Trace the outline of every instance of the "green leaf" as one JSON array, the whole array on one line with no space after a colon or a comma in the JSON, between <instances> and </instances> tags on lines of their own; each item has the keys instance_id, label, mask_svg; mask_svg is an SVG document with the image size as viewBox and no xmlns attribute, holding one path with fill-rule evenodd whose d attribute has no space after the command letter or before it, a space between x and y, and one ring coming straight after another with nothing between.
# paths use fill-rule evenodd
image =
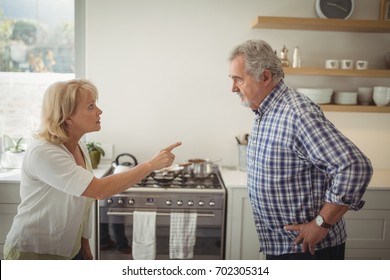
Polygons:
<instances>
[{"instance_id":1,"label":"green leaf","mask_svg":"<svg viewBox=\"0 0 390 280\"><path fill-rule=\"evenodd\" d=\"M88 149L89 152L96 151L98 151L103 157L105 154L105 153L103 149L99 146L101 144L99 143L91 142L87 142L86 145Z\"/></svg>"}]
</instances>

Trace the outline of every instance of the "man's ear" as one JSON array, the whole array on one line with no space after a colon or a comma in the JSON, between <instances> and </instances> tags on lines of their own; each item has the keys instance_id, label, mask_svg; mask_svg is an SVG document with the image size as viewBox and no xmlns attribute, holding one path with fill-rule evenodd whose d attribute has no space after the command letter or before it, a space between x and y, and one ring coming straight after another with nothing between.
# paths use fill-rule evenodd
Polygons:
<instances>
[{"instance_id":1,"label":"man's ear","mask_svg":"<svg viewBox=\"0 0 390 280\"><path fill-rule=\"evenodd\" d=\"M273 81L271 72L269 70L265 69L263 72L262 79L265 84L265 85L269 85Z\"/></svg>"}]
</instances>

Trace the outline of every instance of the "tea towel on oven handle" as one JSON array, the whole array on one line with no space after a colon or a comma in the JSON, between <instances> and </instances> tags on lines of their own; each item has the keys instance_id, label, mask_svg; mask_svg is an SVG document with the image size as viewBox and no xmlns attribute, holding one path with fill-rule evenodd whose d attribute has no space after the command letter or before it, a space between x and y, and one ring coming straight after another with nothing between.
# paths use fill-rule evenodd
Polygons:
<instances>
[{"instance_id":1,"label":"tea towel on oven handle","mask_svg":"<svg viewBox=\"0 0 390 280\"><path fill-rule=\"evenodd\" d=\"M171 212L170 217L170 243L169 245L170 259L193 259L194 248L196 241L196 233L197 217L197 213Z\"/></svg>"},{"instance_id":2,"label":"tea towel on oven handle","mask_svg":"<svg viewBox=\"0 0 390 280\"><path fill-rule=\"evenodd\" d=\"M156 212L151 212L133 211L133 233L132 250L133 260L154 260L156 257Z\"/></svg>"}]
</instances>

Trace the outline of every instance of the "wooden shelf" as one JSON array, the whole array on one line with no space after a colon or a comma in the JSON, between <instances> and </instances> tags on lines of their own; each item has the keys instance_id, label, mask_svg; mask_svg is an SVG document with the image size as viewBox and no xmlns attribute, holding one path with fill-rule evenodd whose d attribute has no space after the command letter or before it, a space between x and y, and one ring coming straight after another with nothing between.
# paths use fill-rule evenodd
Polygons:
<instances>
[{"instance_id":1,"label":"wooden shelf","mask_svg":"<svg viewBox=\"0 0 390 280\"><path fill-rule=\"evenodd\" d=\"M390 33L390 21L378 20L355 20L333 19L309 18L283 17L259 16L252 22L252 28L273 29L315 30L320 31L330 31L353 32L361 32L384 33Z\"/></svg>"},{"instance_id":2,"label":"wooden shelf","mask_svg":"<svg viewBox=\"0 0 390 280\"><path fill-rule=\"evenodd\" d=\"M390 33L390 21L383 20L385 11L386 4L386 0L381 0L381 5L379 18L382 20L355 20L333 19L309 18L282 17L259 16L252 22L252 28L273 29L298 30L332 31L345 32L387 33ZM390 78L390 70L373 69L363 70L326 69L324 68L297 68L285 67L283 72L287 75L305 75L328 76L351 77L386 78ZM390 106L383 106L341 105L326 104L320 106L324 111L337 112L354 112L377 113L390 113Z\"/></svg>"},{"instance_id":3,"label":"wooden shelf","mask_svg":"<svg viewBox=\"0 0 390 280\"><path fill-rule=\"evenodd\" d=\"M323 110L323 111L338 112L357 112L362 113L360 112L367 113L390 113L390 106L373 106L353 105L355 106L349 105L336 105L331 104L327 105L320 105Z\"/></svg>"},{"instance_id":4,"label":"wooden shelf","mask_svg":"<svg viewBox=\"0 0 390 280\"><path fill-rule=\"evenodd\" d=\"M331 76L354 77L359 77L380 78L390 78L390 70L375 69L361 70L351 70L337 69L315 68L300 68L284 67L283 70L286 75L308 75L327 76Z\"/></svg>"}]
</instances>

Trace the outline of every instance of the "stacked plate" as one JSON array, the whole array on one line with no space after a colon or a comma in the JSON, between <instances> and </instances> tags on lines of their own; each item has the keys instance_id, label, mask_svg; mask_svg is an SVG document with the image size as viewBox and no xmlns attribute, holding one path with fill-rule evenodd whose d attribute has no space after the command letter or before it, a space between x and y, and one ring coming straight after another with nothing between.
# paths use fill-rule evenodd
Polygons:
<instances>
[{"instance_id":1,"label":"stacked plate","mask_svg":"<svg viewBox=\"0 0 390 280\"><path fill-rule=\"evenodd\" d=\"M336 92L334 96L334 102L335 104L344 105L356 105L357 103L357 92Z\"/></svg>"},{"instance_id":2,"label":"stacked plate","mask_svg":"<svg viewBox=\"0 0 390 280\"><path fill-rule=\"evenodd\" d=\"M331 103L332 93L333 95L333 89L327 88L297 88L296 90L309 98L314 102L318 104L327 104Z\"/></svg>"}]
</instances>

